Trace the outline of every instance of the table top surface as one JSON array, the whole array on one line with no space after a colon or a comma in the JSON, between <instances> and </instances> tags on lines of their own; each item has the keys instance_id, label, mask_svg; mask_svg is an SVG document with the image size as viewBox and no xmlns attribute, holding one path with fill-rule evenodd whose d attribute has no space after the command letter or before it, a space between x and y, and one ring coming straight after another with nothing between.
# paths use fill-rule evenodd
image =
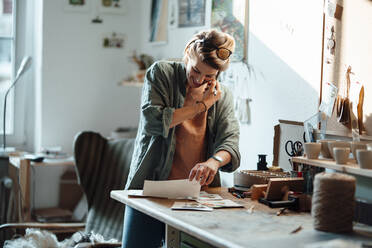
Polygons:
<instances>
[{"instance_id":1,"label":"table top surface","mask_svg":"<svg viewBox=\"0 0 372 248\"><path fill-rule=\"evenodd\" d=\"M43 167L52 166L73 166L76 164L75 163L72 156L64 159L44 159L43 162L30 162L30 165L35 167L39 167L39 166ZM18 168L19 168L22 160L25 161L27 160L19 156L10 156L9 159L9 164Z\"/></svg>"},{"instance_id":2,"label":"table top surface","mask_svg":"<svg viewBox=\"0 0 372 248\"><path fill-rule=\"evenodd\" d=\"M287 210L283 215L277 216L276 214L279 209L272 209L255 201L248 199L238 199L228 193L226 188L208 188L206 192L219 194L225 199L230 199L245 206L243 208L215 209L211 212L171 210L170 208L176 200L153 198L141 198L128 196L129 191L123 190L119 190L111 191L111 198L130 206L167 224L217 247L229 247L233 248L250 247L269 247L275 245L275 247L303 247L309 244L322 241L337 239L372 242L372 227L358 224L354 226L354 232L350 234L336 234L317 231L313 229L312 223L313 223L310 213L300 213ZM290 233L301 226L302 229L294 234ZM253 206L253 212L247 211Z\"/></svg>"}]
</instances>

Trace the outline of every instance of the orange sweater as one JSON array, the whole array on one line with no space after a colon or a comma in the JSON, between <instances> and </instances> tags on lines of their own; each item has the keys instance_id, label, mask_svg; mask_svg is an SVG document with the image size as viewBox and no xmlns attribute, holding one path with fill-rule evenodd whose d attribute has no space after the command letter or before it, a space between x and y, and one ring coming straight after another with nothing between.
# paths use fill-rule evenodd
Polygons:
<instances>
[{"instance_id":1,"label":"orange sweater","mask_svg":"<svg viewBox=\"0 0 372 248\"><path fill-rule=\"evenodd\" d=\"M183 179L187 179L191 170L197 163L201 162L205 162L206 158L207 146L206 138L207 118L207 111L196 116L192 119L183 122L176 127L176 147L171 170L168 180Z\"/></svg>"}]
</instances>

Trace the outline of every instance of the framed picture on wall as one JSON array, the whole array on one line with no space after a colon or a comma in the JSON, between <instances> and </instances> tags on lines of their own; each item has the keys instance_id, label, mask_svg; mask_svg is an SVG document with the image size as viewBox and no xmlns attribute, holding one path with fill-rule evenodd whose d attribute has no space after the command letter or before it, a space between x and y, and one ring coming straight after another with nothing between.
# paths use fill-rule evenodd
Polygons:
<instances>
[{"instance_id":1,"label":"framed picture on wall","mask_svg":"<svg viewBox=\"0 0 372 248\"><path fill-rule=\"evenodd\" d=\"M87 12L91 10L91 8L92 0L63 0L64 2L64 9L65 11L80 12Z\"/></svg>"},{"instance_id":2,"label":"framed picture on wall","mask_svg":"<svg viewBox=\"0 0 372 248\"><path fill-rule=\"evenodd\" d=\"M247 48L248 26L248 0L213 0L212 5L211 27L224 32L228 33L234 37L236 44L235 51L232 55L232 61L245 61L247 58Z\"/></svg>"},{"instance_id":3,"label":"framed picture on wall","mask_svg":"<svg viewBox=\"0 0 372 248\"><path fill-rule=\"evenodd\" d=\"M151 8L150 29L150 35L149 40L151 43L164 44L167 42L168 38L168 0L152 0L151 3Z\"/></svg>"},{"instance_id":4,"label":"framed picture on wall","mask_svg":"<svg viewBox=\"0 0 372 248\"><path fill-rule=\"evenodd\" d=\"M168 0L168 25L169 29L173 29L177 28L178 24L178 6L177 1L179 0Z\"/></svg>"},{"instance_id":5,"label":"framed picture on wall","mask_svg":"<svg viewBox=\"0 0 372 248\"><path fill-rule=\"evenodd\" d=\"M192 27L205 26L205 19L206 1L204 0L179 0L178 3L178 11L179 9L178 18L178 27L181 28L188 27Z\"/></svg>"},{"instance_id":6,"label":"framed picture on wall","mask_svg":"<svg viewBox=\"0 0 372 248\"><path fill-rule=\"evenodd\" d=\"M99 13L108 14L112 14L121 15L125 13L126 11L126 1L124 0L97 0L99 1L98 5L98 9Z\"/></svg>"}]
</instances>

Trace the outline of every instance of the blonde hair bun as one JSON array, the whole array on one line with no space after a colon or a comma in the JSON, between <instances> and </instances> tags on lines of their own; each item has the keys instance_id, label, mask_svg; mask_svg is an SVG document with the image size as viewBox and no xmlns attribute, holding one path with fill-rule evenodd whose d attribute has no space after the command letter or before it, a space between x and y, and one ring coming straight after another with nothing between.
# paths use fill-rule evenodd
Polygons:
<instances>
[{"instance_id":1,"label":"blonde hair bun","mask_svg":"<svg viewBox=\"0 0 372 248\"><path fill-rule=\"evenodd\" d=\"M226 33L213 29L205 31L202 31L194 35L192 39L188 42L184 50L184 62L187 63L190 57L199 57L200 60L215 69L220 71L224 71L228 68L230 61L231 53L233 53L235 49L235 42L234 38L230 35ZM218 48L224 48L224 56L229 57L226 59L221 59L217 54ZM226 55L227 51L229 51L230 55Z\"/></svg>"}]
</instances>

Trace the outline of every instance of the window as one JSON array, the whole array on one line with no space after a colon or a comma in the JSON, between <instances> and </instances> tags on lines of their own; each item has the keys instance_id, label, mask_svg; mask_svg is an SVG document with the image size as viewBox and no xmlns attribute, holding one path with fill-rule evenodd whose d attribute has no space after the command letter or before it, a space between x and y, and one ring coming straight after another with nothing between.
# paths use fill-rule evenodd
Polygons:
<instances>
[{"instance_id":1,"label":"window","mask_svg":"<svg viewBox=\"0 0 372 248\"><path fill-rule=\"evenodd\" d=\"M1 127L0 125L1 134L3 131L3 109L4 99L6 91L9 87L13 78L14 72L14 62L15 54L14 50L15 44L15 12L14 10L15 0L0 0L0 118ZM6 134L12 134L14 130L13 122L14 116L13 112L14 106L13 96L12 92L8 97L7 101L6 122Z\"/></svg>"}]
</instances>

